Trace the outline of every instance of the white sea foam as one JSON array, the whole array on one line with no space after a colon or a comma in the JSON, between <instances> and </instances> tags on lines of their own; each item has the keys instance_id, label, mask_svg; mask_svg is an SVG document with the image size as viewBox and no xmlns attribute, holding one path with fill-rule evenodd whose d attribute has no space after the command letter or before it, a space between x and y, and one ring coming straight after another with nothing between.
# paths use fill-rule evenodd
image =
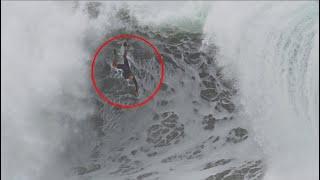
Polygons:
<instances>
[{"instance_id":1,"label":"white sea foam","mask_svg":"<svg viewBox=\"0 0 320 180\"><path fill-rule=\"evenodd\" d=\"M318 165L319 115L318 109L319 105L319 71L318 67L319 63L319 26L318 21L319 5L315 2L265 2L261 3L253 2L217 2L212 5L204 30L207 35L207 40L212 40L219 46L220 50L218 61L220 65L225 66L225 74L230 74L237 79L241 103L244 107L247 118L251 121L257 141L261 144L266 155L268 166L265 179L319 179Z\"/></svg>"}]
</instances>

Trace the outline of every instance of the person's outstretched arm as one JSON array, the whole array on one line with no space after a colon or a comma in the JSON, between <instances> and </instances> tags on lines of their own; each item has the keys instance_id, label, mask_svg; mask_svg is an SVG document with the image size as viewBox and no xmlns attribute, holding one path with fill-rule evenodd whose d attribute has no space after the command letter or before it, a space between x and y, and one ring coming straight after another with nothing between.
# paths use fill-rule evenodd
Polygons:
<instances>
[{"instance_id":1,"label":"person's outstretched arm","mask_svg":"<svg viewBox=\"0 0 320 180\"><path fill-rule=\"evenodd\" d=\"M128 45L125 41L123 45L124 47L124 55L123 53L124 64L129 67L128 59L127 58Z\"/></svg>"}]
</instances>

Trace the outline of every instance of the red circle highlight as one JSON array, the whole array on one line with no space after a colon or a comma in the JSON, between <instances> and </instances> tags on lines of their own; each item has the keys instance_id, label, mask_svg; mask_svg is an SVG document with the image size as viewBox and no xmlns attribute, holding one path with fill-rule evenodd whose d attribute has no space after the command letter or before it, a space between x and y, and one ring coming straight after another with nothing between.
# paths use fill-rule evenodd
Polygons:
<instances>
[{"instance_id":1,"label":"red circle highlight","mask_svg":"<svg viewBox=\"0 0 320 180\"><path fill-rule=\"evenodd\" d=\"M156 95L159 92L162 85L164 81L165 68L163 59L158 49L151 43L143 37L137 35L129 34L120 34L113 37L112 37L97 48L93 57L91 65L91 79L94 89L99 97L105 102L106 102L111 105L116 107L126 109L142 107L143 106L150 102ZM95 67L96 61L103 48L107 46L112 42L116 40L122 39L126 39L124 38L128 38L144 42L146 44L150 47L152 48L161 67L160 80L157 86L150 96L146 98L141 102L134 104L125 104L117 103L112 101L106 96L105 95L97 85L96 83L95 74Z\"/></svg>"}]
</instances>

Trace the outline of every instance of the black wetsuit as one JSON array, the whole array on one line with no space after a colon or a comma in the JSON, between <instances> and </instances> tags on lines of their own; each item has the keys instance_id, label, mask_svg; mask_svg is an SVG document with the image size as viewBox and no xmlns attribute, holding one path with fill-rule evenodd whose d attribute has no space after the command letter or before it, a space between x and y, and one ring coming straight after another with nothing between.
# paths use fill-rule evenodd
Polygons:
<instances>
[{"instance_id":1,"label":"black wetsuit","mask_svg":"<svg viewBox=\"0 0 320 180\"><path fill-rule=\"evenodd\" d=\"M128 60L126 56L127 55L127 51L125 49L125 52L123 56L124 62L124 64L117 64L116 68L121 69L122 69L123 73L122 74L125 79L129 79L129 76L132 75L133 77L132 79L135 85L136 89L137 92L138 90L138 85L136 80L132 73L129 65Z\"/></svg>"}]
</instances>

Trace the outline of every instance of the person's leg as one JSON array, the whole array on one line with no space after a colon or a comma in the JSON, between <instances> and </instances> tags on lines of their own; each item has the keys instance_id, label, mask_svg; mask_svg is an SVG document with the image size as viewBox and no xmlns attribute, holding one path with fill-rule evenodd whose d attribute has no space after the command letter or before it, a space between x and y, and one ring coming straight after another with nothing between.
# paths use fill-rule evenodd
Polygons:
<instances>
[{"instance_id":1,"label":"person's leg","mask_svg":"<svg viewBox=\"0 0 320 180\"><path fill-rule=\"evenodd\" d=\"M128 60L126 56L122 57L124 58L124 65L126 65L129 69L129 65Z\"/></svg>"}]
</instances>

